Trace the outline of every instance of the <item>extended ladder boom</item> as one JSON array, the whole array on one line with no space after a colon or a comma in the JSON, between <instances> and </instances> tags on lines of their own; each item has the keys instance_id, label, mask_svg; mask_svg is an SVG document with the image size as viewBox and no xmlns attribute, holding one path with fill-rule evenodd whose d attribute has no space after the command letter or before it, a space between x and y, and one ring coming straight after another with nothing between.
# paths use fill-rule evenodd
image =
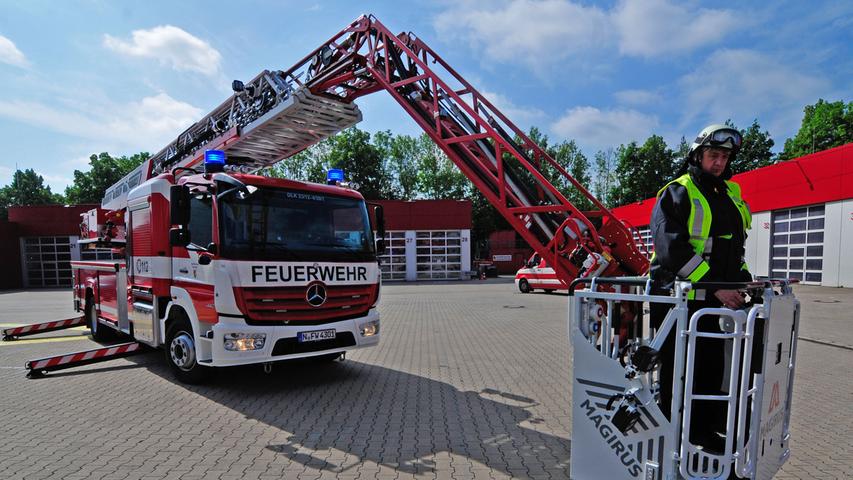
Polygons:
<instances>
[{"instance_id":1,"label":"extended ladder boom","mask_svg":"<svg viewBox=\"0 0 853 480\"><path fill-rule=\"evenodd\" d=\"M374 17L363 15L286 71L264 71L245 86L237 80L232 86L235 94L107 192L103 207L118 208L126 191L145 179L175 167L192 167L200 162L204 149L228 150L229 161L255 170L269 166L362 120L354 99L382 90L390 94L536 251L550 260L559 278L567 284L579 276L612 276L645 274L649 260L638 250L628 229L564 169L422 41L410 32L394 35ZM545 178L542 168L547 164L561 175L562 183L593 208L582 212L567 199L566 194Z\"/></svg>"}]
</instances>

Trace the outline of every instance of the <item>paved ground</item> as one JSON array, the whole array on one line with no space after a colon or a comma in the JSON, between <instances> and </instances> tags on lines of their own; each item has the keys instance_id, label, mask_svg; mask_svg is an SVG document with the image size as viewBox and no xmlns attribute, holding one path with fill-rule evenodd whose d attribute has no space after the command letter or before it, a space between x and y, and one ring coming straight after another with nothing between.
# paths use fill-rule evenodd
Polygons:
<instances>
[{"instance_id":1,"label":"paved ground","mask_svg":"<svg viewBox=\"0 0 853 480\"><path fill-rule=\"evenodd\" d=\"M518 294L506 278L481 282L385 286L381 307L383 340L380 347L351 354L347 362L330 364L293 363L265 375L257 368L229 369L212 385L188 387L173 381L158 352L52 374L43 380L25 380L22 366L27 359L94 347L82 329L55 333L49 339L0 342L0 478L123 478L567 478L570 461L571 416L570 355L566 329L566 295ZM777 479L852 478L853 464L853 290L797 287L803 308L800 349L794 403L792 457ZM61 318L70 312L71 295L66 291L0 293L0 325Z\"/></svg>"}]
</instances>

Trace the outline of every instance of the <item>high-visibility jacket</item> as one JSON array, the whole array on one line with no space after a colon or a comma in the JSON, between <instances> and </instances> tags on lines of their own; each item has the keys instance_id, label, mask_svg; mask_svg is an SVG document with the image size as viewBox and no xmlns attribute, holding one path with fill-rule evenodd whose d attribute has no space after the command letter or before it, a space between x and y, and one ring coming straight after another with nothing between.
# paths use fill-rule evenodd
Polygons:
<instances>
[{"instance_id":1,"label":"high-visibility jacket","mask_svg":"<svg viewBox=\"0 0 853 480\"><path fill-rule=\"evenodd\" d=\"M712 211L705 196L694 182L690 174L688 173L668 183L658 193L658 199L671 184L678 184L685 188L690 206L690 210L686 227L689 234L688 242L693 251L693 255L673 272L677 277L694 282L700 281L710 269L709 261L713 250L713 238L710 234L712 222ZM748 206L742 199L740 186L736 182L725 181L728 196L740 214L744 231L751 227L751 216ZM748 267L741 257L741 270L748 272ZM689 298L695 298L695 291L691 291ZM731 235L725 235L721 238L731 238ZM651 259L654 263L655 257Z\"/></svg>"}]
</instances>

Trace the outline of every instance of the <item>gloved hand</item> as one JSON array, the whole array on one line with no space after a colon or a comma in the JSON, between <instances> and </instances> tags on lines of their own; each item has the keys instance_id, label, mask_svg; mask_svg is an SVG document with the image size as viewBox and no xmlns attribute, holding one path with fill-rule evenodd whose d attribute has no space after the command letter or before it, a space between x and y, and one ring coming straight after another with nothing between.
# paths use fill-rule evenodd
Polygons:
<instances>
[{"instance_id":1,"label":"gloved hand","mask_svg":"<svg viewBox=\"0 0 853 480\"><path fill-rule=\"evenodd\" d=\"M713 293L725 308L736 309L742 308L745 304L744 294L738 290L718 290Z\"/></svg>"}]
</instances>

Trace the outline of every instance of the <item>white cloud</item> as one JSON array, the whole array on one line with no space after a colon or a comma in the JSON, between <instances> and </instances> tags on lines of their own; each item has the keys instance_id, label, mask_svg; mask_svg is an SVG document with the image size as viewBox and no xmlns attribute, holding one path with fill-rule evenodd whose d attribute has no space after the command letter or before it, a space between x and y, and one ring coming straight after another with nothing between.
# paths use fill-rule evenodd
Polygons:
<instances>
[{"instance_id":1,"label":"white cloud","mask_svg":"<svg viewBox=\"0 0 853 480\"><path fill-rule=\"evenodd\" d=\"M175 26L167 25L154 27L148 30L136 30L132 32L132 39L127 41L108 35L104 35L103 45L114 51L128 56L157 59L161 64L167 65L179 71L192 71L210 75L218 74L222 55L208 43Z\"/></svg>"},{"instance_id":2,"label":"white cloud","mask_svg":"<svg viewBox=\"0 0 853 480\"><path fill-rule=\"evenodd\" d=\"M4 36L0 35L0 63L4 63L15 66L22 67L28 66L28 61L24 55L11 40Z\"/></svg>"},{"instance_id":3,"label":"white cloud","mask_svg":"<svg viewBox=\"0 0 853 480\"><path fill-rule=\"evenodd\" d=\"M619 53L629 56L652 57L669 54L688 52L702 46L718 42L743 22L728 10L695 9L672 3L668 0L623 0L609 10L565 0L507 0L502 2L462 2L449 8L437 15L433 23L440 36L465 39L473 48L481 48L488 58L505 62L520 62L535 67L555 64L568 58L601 61L601 52L617 46Z\"/></svg>"},{"instance_id":4,"label":"white cloud","mask_svg":"<svg viewBox=\"0 0 853 480\"><path fill-rule=\"evenodd\" d=\"M490 4L478 5L470 3L463 3L439 14L433 23L440 34L451 37L462 37L474 47L482 47L488 57L503 61L518 61L532 65L554 62L599 46L608 41L607 15L598 7L588 7L562 0L513 0L500 7Z\"/></svg>"},{"instance_id":5,"label":"white cloud","mask_svg":"<svg viewBox=\"0 0 853 480\"><path fill-rule=\"evenodd\" d=\"M661 102L663 100L662 96L658 93L646 90L634 89L630 89L628 90L624 90L614 93L614 97L621 103L633 105L644 105Z\"/></svg>"},{"instance_id":6,"label":"white cloud","mask_svg":"<svg viewBox=\"0 0 853 480\"><path fill-rule=\"evenodd\" d=\"M743 18L737 18L731 10L689 9L682 5L673 4L666 0L623 0L612 12L612 20L619 34L619 49L621 53L628 55L651 57L675 53L688 52L702 46L718 42L743 22Z\"/></svg>"},{"instance_id":7,"label":"white cloud","mask_svg":"<svg viewBox=\"0 0 853 480\"><path fill-rule=\"evenodd\" d=\"M648 115L632 109L622 109L602 110L589 106L571 108L564 115L551 125L551 129L558 137L574 139L580 144L587 148L604 148L635 141L641 141L649 136L659 125L658 117L652 115Z\"/></svg>"},{"instance_id":8,"label":"white cloud","mask_svg":"<svg viewBox=\"0 0 853 480\"><path fill-rule=\"evenodd\" d=\"M531 122L542 119L546 116L545 112L536 108L527 108L521 107L512 102L509 98L502 94L488 91L479 91L487 99L509 119L514 122Z\"/></svg>"},{"instance_id":9,"label":"white cloud","mask_svg":"<svg viewBox=\"0 0 853 480\"><path fill-rule=\"evenodd\" d=\"M157 151L200 117L203 111L191 105L174 99L163 92L137 101L124 104L92 105L84 111L64 110L40 103L17 100L11 101L0 101L0 115L39 127L72 136L97 141L95 148L102 152L106 145L131 150Z\"/></svg>"},{"instance_id":10,"label":"white cloud","mask_svg":"<svg viewBox=\"0 0 853 480\"><path fill-rule=\"evenodd\" d=\"M731 117L737 125L745 125L758 118L764 128L768 128L775 137L780 138L792 134L800 123L803 105L813 104L820 96L831 95L831 85L825 79L805 73L796 67L751 50L721 50L713 53L699 68L679 79L685 106L685 122L721 122Z\"/></svg>"}]
</instances>

